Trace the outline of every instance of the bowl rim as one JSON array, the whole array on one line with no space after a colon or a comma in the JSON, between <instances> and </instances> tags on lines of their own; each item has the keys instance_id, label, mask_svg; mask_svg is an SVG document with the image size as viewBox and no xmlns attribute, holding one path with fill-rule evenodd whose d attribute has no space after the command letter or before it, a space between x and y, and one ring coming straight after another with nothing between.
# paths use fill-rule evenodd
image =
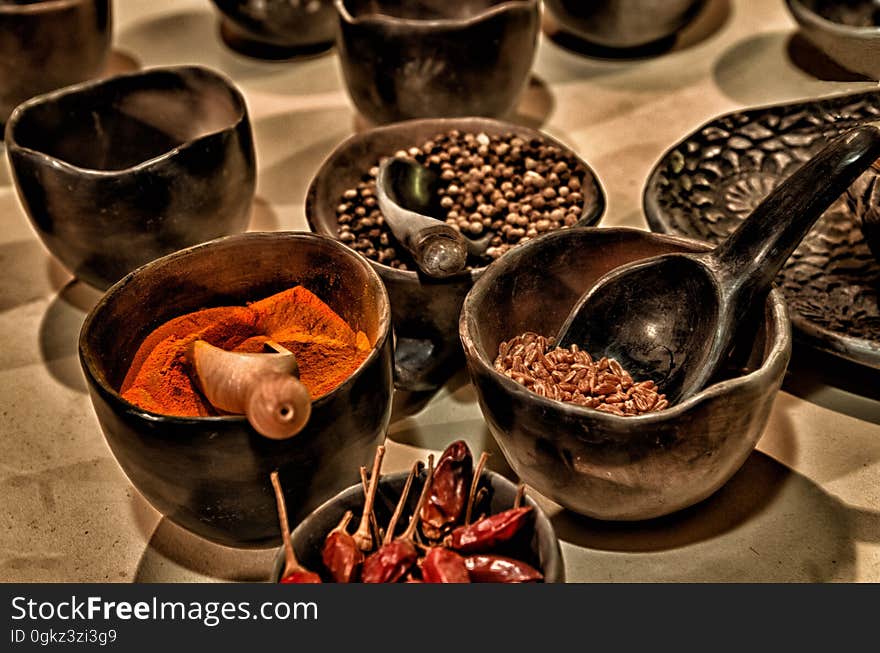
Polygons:
<instances>
[{"instance_id":1,"label":"bowl rim","mask_svg":"<svg viewBox=\"0 0 880 653\"><path fill-rule=\"evenodd\" d=\"M467 18L434 18L430 19L402 18L378 12L367 13L363 15L353 16L346 5L347 0L334 0L334 5L341 21L350 25L360 25L373 23L405 26L414 29L464 28L483 21L502 13L519 9L540 11L542 6L540 0L505 0L489 7Z\"/></svg>"},{"instance_id":2,"label":"bowl rim","mask_svg":"<svg viewBox=\"0 0 880 653\"><path fill-rule=\"evenodd\" d=\"M367 263L366 259L340 242L326 236L303 231L280 231L276 232L248 232L229 235L182 249L149 262L130 272L109 288L86 316L78 338L78 352L81 365L91 379L101 390L123 406L127 413L148 421L183 425L188 424L248 424L247 416L241 415L204 416L194 417L167 415L146 410L124 399L119 391L108 383L105 377L96 373L95 354L89 345L88 341L94 322L114 297L123 292L135 276L199 252L233 240L259 241L274 240L316 240L355 255L354 261L365 270L370 280L377 286L379 302L378 336L372 346L369 354L353 372L339 385L331 391L311 401L313 409L329 402L341 389L350 387L379 356L391 332L390 301L385 287L377 273Z\"/></svg>"},{"instance_id":3,"label":"bowl rim","mask_svg":"<svg viewBox=\"0 0 880 653\"><path fill-rule=\"evenodd\" d=\"M243 123L249 126L249 114L245 97L241 91L228 76L211 68L195 64L152 67L101 79L93 79L60 88L32 97L18 105L10 115L5 126L5 141L9 158L16 152L49 162L53 166L65 171L96 178L112 178L142 171L193 147L208 139L238 130ZM181 77L188 73L207 78L225 88L234 100L236 117L226 126L185 141L168 150L125 168L106 170L80 166L43 151L19 144L15 137L15 130L23 115L35 107L57 101L62 98L82 92L105 87L123 86L132 79L147 79L169 75Z\"/></svg>"},{"instance_id":4,"label":"bowl rim","mask_svg":"<svg viewBox=\"0 0 880 653\"><path fill-rule=\"evenodd\" d=\"M565 565L561 550L559 538L551 520L539 503L526 492L523 499L525 504L533 508L535 519L536 532L539 521L551 536L550 543L550 556L545 566L540 570L545 577L552 576L559 579L553 582L565 582ZM291 532L291 539L317 512L331 509L335 503L341 501L344 496L354 492L363 492L362 484L356 483L341 490L312 510ZM284 545L280 545L277 549L268 583L279 583L285 563ZM503 475L490 469L483 469L481 479L491 483L497 483L508 486L508 489L515 490L517 486L514 482ZM409 472L401 471L382 474L380 478L380 485L385 482L404 482ZM549 569L552 574L546 573Z\"/></svg>"},{"instance_id":5,"label":"bowl rim","mask_svg":"<svg viewBox=\"0 0 880 653\"><path fill-rule=\"evenodd\" d=\"M544 410L567 413L573 418L606 422L610 425L645 427L679 418L703 402L729 393L742 386L766 385L766 380L787 367L792 348L791 327L786 303L780 291L774 286L765 298L765 315L769 301L771 312L769 317L778 328L767 349L758 368L746 374L711 384L684 401L660 411L634 416L620 416L586 407L542 397L494 369L494 361L486 361L474 344L471 325L478 295L506 270L504 264L489 269L477 282L465 298L459 321L460 337L469 366L475 365L508 393L522 400L534 402ZM636 234L675 245L697 246L697 251L709 251L711 247L699 240L625 227L602 228L582 227L576 231L630 234ZM571 229L547 234L506 254L505 258L510 257L506 266L511 266L529 254L532 243L542 243L572 233Z\"/></svg>"},{"instance_id":6,"label":"bowl rim","mask_svg":"<svg viewBox=\"0 0 880 653\"><path fill-rule=\"evenodd\" d=\"M40 0L40 1L24 5L12 4L8 5L4 4L0 4L0 14L17 15L27 14L46 13L56 9L63 9L78 5L90 4L96 0ZM109 6L110 0L106 0Z\"/></svg>"},{"instance_id":7,"label":"bowl rim","mask_svg":"<svg viewBox=\"0 0 880 653\"><path fill-rule=\"evenodd\" d=\"M790 11L801 25L806 25L823 30L834 32L839 36L868 41L876 40L880 35L880 26L870 27L858 27L832 21L822 16L806 6L799 0L785 0Z\"/></svg>"},{"instance_id":8,"label":"bowl rim","mask_svg":"<svg viewBox=\"0 0 880 653\"><path fill-rule=\"evenodd\" d=\"M586 161L570 146L541 130L508 121L479 116L444 118L418 118L377 126L351 135L335 147L325 158L310 182L306 195L305 208L306 220L311 231L338 240L335 235L321 228L315 219L319 184L330 176L335 164L335 160L356 145L368 143L380 134L402 132L430 124L435 125L438 131L447 132L454 129L470 129L465 123L473 125L490 125L500 129L528 135L533 138L541 138L550 144L559 147L577 159L586 169L596 188L596 198L590 210L585 206L577 223L571 227L559 228L555 233L578 227L592 226L600 222L607 208L607 196L600 179L591 165ZM421 276L417 270L401 270L370 259L366 259L383 277L400 281L417 281ZM473 283L494 261L483 266L471 268L445 279L445 284L469 278ZM508 252L498 259L508 256ZM518 244L511 251L519 248Z\"/></svg>"}]
</instances>

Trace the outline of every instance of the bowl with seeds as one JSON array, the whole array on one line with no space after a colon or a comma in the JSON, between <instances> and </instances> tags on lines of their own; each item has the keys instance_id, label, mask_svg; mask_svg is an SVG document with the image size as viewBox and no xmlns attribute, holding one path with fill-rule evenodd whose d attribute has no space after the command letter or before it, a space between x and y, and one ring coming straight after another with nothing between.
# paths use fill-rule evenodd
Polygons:
<instances>
[{"instance_id":1,"label":"bowl with seeds","mask_svg":"<svg viewBox=\"0 0 880 653\"><path fill-rule=\"evenodd\" d=\"M441 386L464 362L458 335L458 318L464 297L489 264L526 242L553 231L596 224L605 210L605 195L593 170L569 148L545 133L523 126L487 118L419 119L376 128L352 136L336 148L322 165L311 184L306 200L306 214L311 230L338 239L367 258L383 280L391 298L392 318L396 337L395 368L397 388L410 391L431 391ZM375 180L382 162L393 157L406 158L433 172L438 179L431 217L462 234L468 243L467 265L460 273L441 279L431 278L419 269L409 251L396 239L379 207Z\"/></svg>"},{"instance_id":2,"label":"bowl with seeds","mask_svg":"<svg viewBox=\"0 0 880 653\"><path fill-rule=\"evenodd\" d=\"M702 391L673 406L656 388L660 379L635 378L615 361L591 353L588 346L555 347L553 339L575 302L601 277L618 266L665 253L705 251L707 246L694 240L620 228L577 228L553 233L519 247L488 268L465 299L460 319L460 336L483 415L511 468L531 487L576 513L605 520L639 520L663 516L697 503L718 490L741 467L761 437L791 354L791 336L785 303L777 290L772 290L763 303L739 321L734 348L722 369Z\"/></svg>"}]
</instances>

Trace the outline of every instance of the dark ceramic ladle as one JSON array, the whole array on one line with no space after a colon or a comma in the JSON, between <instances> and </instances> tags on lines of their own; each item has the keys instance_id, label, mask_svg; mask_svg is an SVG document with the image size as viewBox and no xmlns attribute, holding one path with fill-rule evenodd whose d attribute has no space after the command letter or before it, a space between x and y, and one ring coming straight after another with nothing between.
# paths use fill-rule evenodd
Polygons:
<instances>
[{"instance_id":1,"label":"dark ceramic ladle","mask_svg":"<svg viewBox=\"0 0 880 653\"><path fill-rule=\"evenodd\" d=\"M440 213L437 191L440 185L439 176L432 170L410 159L390 158L381 163L377 177L377 199L385 220L395 237L411 255L421 271L432 278L444 278L460 273L465 267L468 254L481 257L488 247L492 236L486 236L478 240L467 238L437 217Z\"/></svg>"},{"instance_id":2,"label":"dark ceramic ladle","mask_svg":"<svg viewBox=\"0 0 880 653\"><path fill-rule=\"evenodd\" d=\"M832 142L773 191L725 241L709 252L698 254L668 254L620 267L604 275L574 306L557 335L557 343L564 348L576 343L592 354L616 359L636 379L653 379L672 405L700 391L718 370L726 357L737 325L770 287L778 272L819 217L880 154L880 129L869 125L851 131Z\"/></svg>"}]
</instances>

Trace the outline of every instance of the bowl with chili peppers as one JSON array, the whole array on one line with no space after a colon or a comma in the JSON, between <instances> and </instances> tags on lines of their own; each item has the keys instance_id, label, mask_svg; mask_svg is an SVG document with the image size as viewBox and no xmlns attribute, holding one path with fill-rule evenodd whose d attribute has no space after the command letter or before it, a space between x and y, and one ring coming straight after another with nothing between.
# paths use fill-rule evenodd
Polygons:
<instances>
[{"instance_id":1,"label":"bowl with chili peppers","mask_svg":"<svg viewBox=\"0 0 880 653\"><path fill-rule=\"evenodd\" d=\"M641 520L669 514L705 499L727 482L746 460L761 437L791 354L791 333L784 301L776 290L739 321L734 347L722 370L701 391L673 406L657 388L658 379L635 378L615 360L610 360L584 346L556 347L553 339L577 300L602 276L621 265L664 253L705 251L709 247L699 241L621 228L582 228L546 235L508 254L486 271L463 303L459 330L470 374L487 425L512 469L534 489L576 513L605 520Z\"/></svg>"},{"instance_id":2,"label":"bowl with chili peppers","mask_svg":"<svg viewBox=\"0 0 880 653\"><path fill-rule=\"evenodd\" d=\"M291 583L341 582L381 583L564 582L564 568L558 541L549 520L534 500L525 495L524 488L498 474L484 469L486 453L475 462L467 445L462 440L451 443L435 462L432 454L426 464L416 462L409 473L381 474L384 447L377 448L371 471L361 468L362 482L344 490L314 511L291 532L282 492L283 476L272 474L278 497L280 524L285 537L270 578L272 582Z\"/></svg>"},{"instance_id":3,"label":"bowl with chili peppers","mask_svg":"<svg viewBox=\"0 0 880 653\"><path fill-rule=\"evenodd\" d=\"M400 390L429 391L439 388L464 362L458 335L458 317L465 295L489 264L519 245L552 231L597 224L605 210L605 197L599 181L589 165L561 142L540 131L507 122L484 118L440 118L408 121L371 129L346 139L325 160L310 185L306 202L306 216L312 231L335 238L367 258L384 282L390 295L395 336L395 384ZM426 276L391 230L377 201L377 177L381 161L405 156L438 176L431 218L465 236L468 246L466 265L461 272L439 279Z\"/></svg>"},{"instance_id":4,"label":"bowl with chili peppers","mask_svg":"<svg viewBox=\"0 0 880 653\"><path fill-rule=\"evenodd\" d=\"M291 514L298 520L357 479L358 466L369 463L390 419L392 391L390 312L385 286L367 263L337 241L310 233L278 232L230 236L182 250L140 267L112 287L87 316L80 335L79 352L94 409L109 447L132 484L158 511L180 526L204 538L230 547L273 547L280 539L269 472L280 469Z\"/></svg>"}]
</instances>

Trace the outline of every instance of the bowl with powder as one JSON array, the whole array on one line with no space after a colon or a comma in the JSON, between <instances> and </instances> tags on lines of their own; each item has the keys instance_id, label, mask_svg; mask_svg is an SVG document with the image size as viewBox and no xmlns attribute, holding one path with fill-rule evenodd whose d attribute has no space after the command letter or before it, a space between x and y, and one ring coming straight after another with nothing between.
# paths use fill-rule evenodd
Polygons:
<instances>
[{"instance_id":1,"label":"bowl with powder","mask_svg":"<svg viewBox=\"0 0 880 653\"><path fill-rule=\"evenodd\" d=\"M785 303L777 290L770 291L765 302L740 320L733 350L723 370L703 390L680 404L670 405L651 380L634 378L615 361L591 355L588 346L557 349L551 341L579 297L605 273L619 266L656 255L686 251L704 251L708 247L698 241L621 228L605 229L579 228L548 234L511 252L485 271L465 300L460 319L460 336L483 415L510 466L527 484L576 513L605 520L638 520L663 516L699 502L720 488L739 469L760 439L791 354L791 336Z\"/></svg>"},{"instance_id":2,"label":"bowl with powder","mask_svg":"<svg viewBox=\"0 0 880 653\"><path fill-rule=\"evenodd\" d=\"M520 125L484 118L418 119L376 128L355 135L338 146L324 162L309 187L305 213L312 231L338 239L367 258L389 290L395 335L395 383L400 390L429 391L437 388L464 363L458 336L458 318L464 298L485 267L519 245L550 231L597 224L605 210L605 196L598 179L588 164L565 145L546 134ZM467 268L461 273L439 281L420 273L412 259L394 237L383 218L375 194L375 178L383 158L404 155L435 171L440 177L437 218L474 240L490 238L484 256L469 255Z\"/></svg>"},{"instance_id":3,"label":"bowl with powder","mask_svg":"<svg viewBox=\"0 0 880 653\"><path fill-rule=\"evenodd\" d=\"M285 476L286 501L296 522L333 494L357 481L359 465L368 464L389 423L392 396L390 310L385 286L367 263L338 242L312 233L249 233L223 238L167 255L136 270L112 287L89 314L80 333L79 351L92 402L107 443L132 484L159 511L180 526L208 540L231 546L263 547L278 544L277 514L269 474L276 469ZM303 430L289 439L273 440L258 434L244 416L219 409L207 399L189 357L190 347L196 340L241 355L258 354L270 343L295 354L299 377L311 397L311 413Z\"/></svg>"}]
</instances>

